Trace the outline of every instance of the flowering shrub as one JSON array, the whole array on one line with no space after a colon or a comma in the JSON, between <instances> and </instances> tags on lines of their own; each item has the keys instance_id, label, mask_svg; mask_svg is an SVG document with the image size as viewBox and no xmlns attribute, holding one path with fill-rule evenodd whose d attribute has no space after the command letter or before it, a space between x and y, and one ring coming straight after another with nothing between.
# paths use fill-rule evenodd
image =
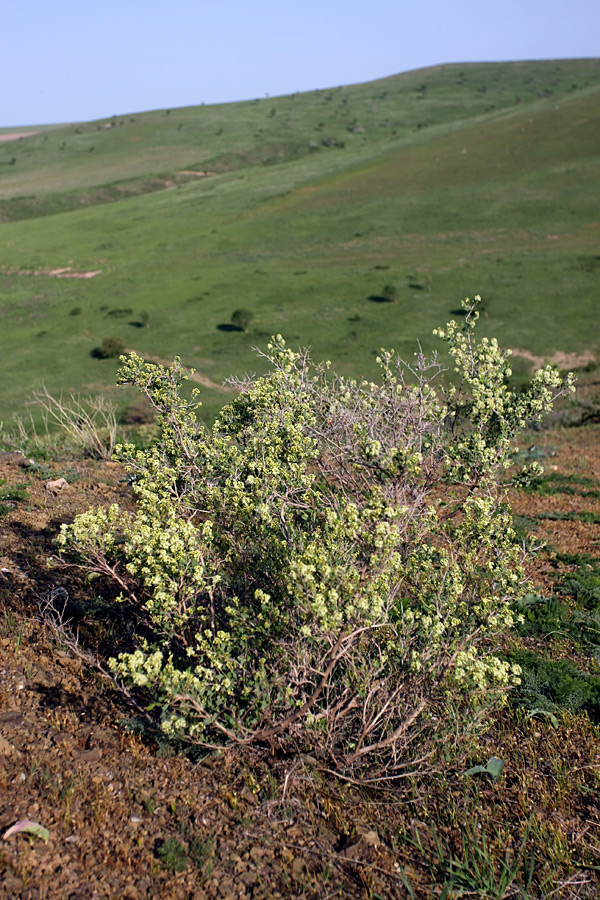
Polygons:
<instances>
[{"instance_id":1,"label":"flowering shrub","mask_svg":"<svg viewBox=\"0 0 600 900\"><path fill-rule=\"evenodd\" d=\"M153 691L165 733L205 746L286 740L319 749L339 767L368 764L376 775L393 774L458 739L482 708L501 700L520 673L493 653L499 635L513 625L512 602L523 589L520 554L498 476L511 462L511 443L518 430L550 408L554 396L573 387L550 366L536 373L528 391L517 395L508 388L509 352L500 350L495 340L474 341L477 297L461 331L454 321L438 332L455 363L455 384L443 387L438 359L417 354L411 366L382 350L378 383L343 378L288 347L279 335L268 345L269 375L238 385L239 394L208 431L196 419L197 397L184 401L179 390L185 375L178 361L168 370L131 355L123 358L119 381L136 385L156 408L161 437L151 449L140 451L126 445L117 451L133 474L137 509L130 517L116 508L88 511L61 530L60 542L88 569L111 576L144 621L146 635L135 650L110 661L115 677Z\"/></svg>"}]
</instances>

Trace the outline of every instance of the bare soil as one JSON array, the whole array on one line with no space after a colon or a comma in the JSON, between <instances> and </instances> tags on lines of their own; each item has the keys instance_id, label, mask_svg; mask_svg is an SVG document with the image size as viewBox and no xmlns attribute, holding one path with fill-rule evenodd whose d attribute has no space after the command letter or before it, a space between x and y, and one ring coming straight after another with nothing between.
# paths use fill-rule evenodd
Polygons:
<instances>
[{"instance_id":1,"label":"bare soil","mask_svg":"<svg viewBox=\"0 0 600 900\"><path fill-rule=\"evenodd\" d=\"M40 132L33 131L25 131L23 132L15 132L0 134L0 141L5 142L16 141L25 138L29 137L34 136Z\"/></svg>"},{"instance_id":2,"label":"bare soil","mask_svg":"<svg viewBox=\"0 0 600 900\"><path fill-rule=\"evenodd\" d=\"M574 370L582 367L595 360L597 356L597 350L590 349L580 353L566 353L562 351L558 351L548 357L539 356L525 349L513 348L512 355L521 357L526 359L533 364L534 368L537 369L549 364L563 370Z\"/></svg>"},{"instance_id":3,"label":"bare soil","mask_svg":"<svg viewBox=\"0 0 600 900\"><path fill-rule=\"evenodd\" d=\"M20 832L0 841L0 899L5 900L140 900L151 897L178 900L266 900L270 898L399 898L409 897L398 870L402 865L418 897L430 897L429 861L403 838L423 823L448 820L448 840L453 847L453 815L470 823L476 809L503 827L514 820L514 847L533 809L543 846L568 845L569 866L545 860L541 868L556 867L551 896L587 900L600 896L600 873L588 862L591 857L600 865L600 811L597 799L600 746L597 726L574 717L558 730L538 721L525 722L515 731L509 710L492 728L478 751L507 760L507 774L499 786L486 781L469 788L459 774L441 772L438 785L398 785L379 795L321 774L310 757L288 758L273 748L241 753L225 752L198 760L175 754L157 740L135 732L135 712L121 695L57 641L40 616L40 606L48 596L66 605L81 626L82 644L109 655L113 610L102 625L86 625L86 610L99 590L77 571L54 565L54 538L61 524L91 505L133 502L123 469L118 464L76 460L29 466L19 453L0 455L0 475L6 486L27 484L28 499L6 503L0 536L0 837L19 820L33 820L49 830L48 841ZM586 475L600 482L600 430L593 426L534 435L548 471ZM565 551L600 553L600 524L539 519L536 534ZM513 494L515 513L533 518L540 512L600 512L599 497ZM531 562L530 573L540 586L551 585L552 550Z\"/></svg>"}]
</instances>

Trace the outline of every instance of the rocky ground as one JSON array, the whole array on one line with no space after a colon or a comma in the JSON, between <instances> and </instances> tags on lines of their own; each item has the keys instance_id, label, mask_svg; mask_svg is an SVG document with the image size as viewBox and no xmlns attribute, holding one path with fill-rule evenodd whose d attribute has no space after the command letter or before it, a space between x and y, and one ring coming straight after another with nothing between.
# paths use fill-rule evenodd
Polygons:
<instances>
[{"instance_id":1,"label":"rocky ground","mask_svg":"<svg viewBox=\"0 0 600 900\"><path fill-rule=\"evenodd\" d=\"M79 572L54 564L53 540L61 523L92 504L132 503L124 471L116 464L76 460L32 464L19 454L0 455L0 837L0 897L33 900L180 898L369 898L438 897L448 860L459 854L464 828L485 821L496 893L468 891L462 896L499 897L518 896L510 885L500 894L502 848L514 860L531 815L530 833L537 855L528 897L600 897L600 746L598 729L587 717L564 714L559 727L506 710L479 745L480 756L496 754L506 761L506 773L498 784L486 780L470 784L457 773L440 773L439 783L401 785L378 795L321 774L312 758L291 758L267 752L224 753L199 760L180 755L136 730L136 710L71 649L61 644L41 614L49 600L81 625L81 644L102 657L110 650L115 608L96 597L94 625L86 624L85 610L94 593ZM535 559L531 571L540 589L551 589L557 565L552 549L600 555L600 471L600 433L597 426L544 432L533 437L547 471L590 479L577 493L513 494L515 513L535 524L535 540L547 539L552 547ZM47 839L25 831L5 835L11 826L26 819L47 828Z\"/></svg>"}]
</instances>

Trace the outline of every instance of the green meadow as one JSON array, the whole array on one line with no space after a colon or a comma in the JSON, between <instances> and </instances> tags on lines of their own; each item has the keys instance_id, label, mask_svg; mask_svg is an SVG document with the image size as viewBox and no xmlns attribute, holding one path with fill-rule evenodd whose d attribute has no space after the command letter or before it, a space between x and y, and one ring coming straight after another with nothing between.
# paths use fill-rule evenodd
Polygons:
<instances>
[{"instance_id":1,"label":"green meadow","mask_svg":"<svg viewBox=\"0 0 600 900\"><path fill-rule=\"evenodd\" d=\"M229 376L260 371L262 360L253 352L275 332L329 360L342 372L373 377L376 354L383 345L410 357L420 340L425 351L436 349L431 330L456 315L463 297L481 293L486 304L481 328L506 346L526 352L514 364L516 378L526 375L530 356L550 360L560 351L574 364L598 357L598 281L600 262L600 60L438 66L365 84L247 102L123 115L97 122L31 130L39 133L21 140L0 142L0 351L4 363L0 420L23 410L30 394L43 382L49 390L106 391L123 406L132 399L113 389L117 360L93 358L92 352L106 337L118 337L128 349L166 361L177 355L217 387ZM227 396L223 391L202 386L207 418L212 416ZM254 314L247 333L231 328L231 314L241 307ZM394 302L382 299L391 285Z\"/></svg>"}]
</instances>

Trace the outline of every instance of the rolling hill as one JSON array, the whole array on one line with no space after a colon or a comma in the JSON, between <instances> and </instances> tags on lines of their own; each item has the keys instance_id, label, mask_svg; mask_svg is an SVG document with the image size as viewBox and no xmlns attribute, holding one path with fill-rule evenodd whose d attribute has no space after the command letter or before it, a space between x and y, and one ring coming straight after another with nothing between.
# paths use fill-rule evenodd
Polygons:
<instances>
[{"instance_id":1,"label":"rolling hill","mask_svg":"<svg viewBox=\"0 0 600 900\"><path fill-rule=\"evenodd\" d=\"M0 403L0 420L22 409L28 395L43 381L50 390L108 390L124 405L132 399L112 391L116 361L89 356L105 337L118 337L128 348L165 361L177 354L199 371L209 419L227 396L215 387L230 375L261 369L252 348L279 331L293 344L310 345L316 357L329 357L340 370L371 377L382 344L411 355L419 338L427 351L435 346L430 331L447 320L465 295L482 294L486 303L482 329L517 351L515 377L525 374L534 360L552 359L566 366L582 365L597 358L598 274L600 270L600 60L557 61L439 66L360 85L238 103L122 115L98 122L26 129L39 133L14 141L0 140L0 216L3 253L0 271L0 343L5 375ZM248 333L232 330L231 314L240 307L254 313ZM381 302L390 287L395 302Z\"/></svg>"}]
</instances>

